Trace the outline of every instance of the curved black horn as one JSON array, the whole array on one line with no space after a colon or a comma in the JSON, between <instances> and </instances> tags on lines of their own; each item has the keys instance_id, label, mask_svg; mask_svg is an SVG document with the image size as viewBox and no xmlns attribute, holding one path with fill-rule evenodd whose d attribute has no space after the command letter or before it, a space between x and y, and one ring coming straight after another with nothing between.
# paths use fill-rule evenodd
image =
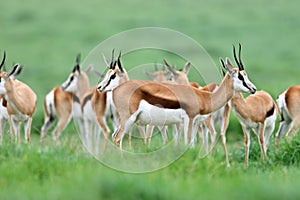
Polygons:
<instances>
[{"instance_id":1,"label":"curved black horn","mask_svg":"<svg viewBox=\"0 0 300 200\"><path fill-rule=\"evenodd\" d=\"M241 71L241 67L238 59L237 59L235 47L233 44L233 52L235 61L238 66L238 67Z\"/></svg>"},{"instance_id":2,"label":"curved black horn","mask_svg":"<svg viewBox=\"0 0 300 200\"><path fill-rule=\"evenodd\" d=\"M241 45L239 42L239 58L240 70L244 70L244 68L241 58Z\"/></svg>"},{"instance_id":3,"label":"curved black horn","mask_svg":"<svg viewBox=\"0 0 300 200\"><path fill-rule=\"evenodd\" d=\"M79 66L81 58L81 54L79 52L76 57L76 61L75 59L76 64L78 64Z\"/></svg>"},{"instance_id":4,"label":"curved black horn","mask_svg":"<svg viewBox=\"0 0 300 200\"><path fill-rule=\"evenodd\" d=\"M117 56L118 61L120 59L122 54L120 50L118 57Z\"/></svg>"},{"instance_id":5,"label":"curved black horn","mask_svg":"<svg viewBox=\"0 0 300 200\"><path fill-rule=\"evenodd\" d=\"M4 51L4 53L2 61L0 65L0 71L3 66L5 62L6 56L6 51Z\"/></svg>"},{"instance_id":6,"label":"curved black horn","mask_svg":"<svg viewBox=\"0 0 300 200\"><path fill-rule=\"evenodd\" d=\"M220 62L222 65L222 67L226 69L226 66L224 60L221 58L219 58Z\"/></svg>"},{"instance_id":7,"label":"curved black horn","mask_svg":"<svg viewBox=\"0 0 300 200\"><path fill-rule=\"evenodd\" d=\"M163 63L165 67L166 66L169 71L173 74L176 75L177 73L176 69L173 67L169 65L165 59L163 59Z\"/></svg>"},{"instance_id":8,"label":"curved black horn","mask_svg":"<svg viewBox=\"0 0 300 200\"><path fill-rule=\"evenodd\" d=\"M114 58L114 53L115 49L113 49L112 52L112 56L110 64L110 68L113 69L114 69L115 65Z\"/></svg>"}]
</instances>

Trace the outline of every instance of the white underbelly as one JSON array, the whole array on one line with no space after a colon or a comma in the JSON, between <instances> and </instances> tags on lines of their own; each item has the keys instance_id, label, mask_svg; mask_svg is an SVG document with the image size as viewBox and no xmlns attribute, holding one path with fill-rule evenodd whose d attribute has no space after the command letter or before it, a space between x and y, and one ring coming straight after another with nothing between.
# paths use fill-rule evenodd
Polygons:
<instances>
[{"instance_id":1,"label":"white underbelly","mask_svg":"<svg viewBox=\"0 0 300 200\"><path fill-rule=\"evenodd\" d=\"M156 106L154 106L143 100L142 100L140 104L138 109L138 113L139 113L136 121L138 124L145 125L147 124L161 126L172 124L176 124L183 123L183 120L188 117L187 116L186 112L182 109L169 109L163 108Z\"/></svg>"},{"instance_id":2,"label":"white underbelly","mask_svg":"<svg viewBox=\"0 0 300 200\"><path fill-rule=\"evenodd\" d=\"M245 119L237 112L233 109L232 109L236 117L238 118L239 122L245 126L250 128L255 129L259 127L259 123L255 122Z\"/></svg>"}]
</instances>

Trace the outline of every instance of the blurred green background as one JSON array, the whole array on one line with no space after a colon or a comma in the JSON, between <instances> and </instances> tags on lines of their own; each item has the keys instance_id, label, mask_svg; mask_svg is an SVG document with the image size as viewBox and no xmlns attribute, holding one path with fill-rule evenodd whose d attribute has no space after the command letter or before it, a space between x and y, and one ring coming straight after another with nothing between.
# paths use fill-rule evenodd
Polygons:
<instances>
[{"instance_id":1,"label":"blurred green background","mask_svg":"<svg viewBox=\"0 0 300 200\"><path fill-rule=\"evenodd\" d=\"M60 199L64 198L81 199L113 198L150 199L182 198L229 199L241 198L245 199L280 198L295 198L300 195L296 187L299 183L298 156L299 143L297 137L291 146L283 141L284 149L276 153L270 146L270 161L263 164L259 162L259 148L255 136L252 145L253 149L248 170L243 170L243 138L240 126L232 114L227 139L231 149L230 159L234 166L226 170L221 146L209 159L196 160L197 151L190 150L185 156L164 170L143 175L125 174L106 168L85 153L80 147L80 142L72 126L62 133L62 146L54 148L49 137L49 141L44 147L38 144L39 130L43 122L43 97L55 86L61 84L72 70L76 54L81 51L83 59L98 44L114 34L134 28L147 27L160 27L173 29L189 36L202 45L217 64L219 57L232 56L232 44L242 43L243 47L243 59L247 72L257 88L267 90L274 98L288 87L299 82L299 58L300 28L299 1L257 1L218 0L204 1L183 1L179 0L151 1L113 1L91 0L84 1L64 0L59 1L13 0L0 2L0 56L6 49L8 70L14 61L24 64L24 70L18 78L32 87L38 97L38 103L33 125L33 141L30 147L4 144L0 149L0 199L31 198ZM130 57L123 59L125 67L131 64Z\"/></svg>"}]
</instances>

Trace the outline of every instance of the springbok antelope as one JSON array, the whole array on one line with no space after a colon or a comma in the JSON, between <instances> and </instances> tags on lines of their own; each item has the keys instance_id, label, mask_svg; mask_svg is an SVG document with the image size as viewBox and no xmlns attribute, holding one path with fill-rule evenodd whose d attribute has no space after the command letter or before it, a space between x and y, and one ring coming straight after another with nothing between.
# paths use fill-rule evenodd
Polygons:
<instances>
[{"instance_id":1,"label":"springbok antelope","mask_svg":"<svg viewBox=\"0 0 300 200\"><path fill-rule=\"evenodd\" d=\"M119 120L115 107L112 100L112 90L121 84L129 80L128 74L127 73L125 69L122 65L120 60L121 52L115 62L111 61L112 62L108 61L104 56L104 60L106 61L107 66L109 66L109 69L103 79L98 86L98 91L107 93L107 101L106 116L111 115L113 119L114 130L116 130L118 126ZM150 144L149 140L147 140L147 135L152 135L153 129L155 127L150 125L146 126L146 132L143 126L137 126L137 127L141 137L145 139L144 142ZM129 145L131 148L131 134L129 134ZM159 73L159 75L161 79L166 79L161 75L166 73L165 72L163 73ZM163 136L163 142L166 143L166 137ZM162 134L166 131L161 130ZM158 73L154 73L150 75L155 75ZM106 90L108 86L109 90Z\"/></svg>"},{"instance_id":2,"label":"springbok antelope","mask_svg":"<svg viewBox=\"0 0 300 200\"><path fill-rule=\"evenodd\" d=\"M219 109L227 103L233 96L235 92L256 93L256 88L249 80L245 72L241 73L240 69L234 68L230 63L229 58L226 58L226 66L222 58L221 61L222 65L228 72L225 76L220 86L216 91L212 93L188 86L184 85L153 82L155 81L137 80L128 81L113 90L113 101L120 118L120 127L114 132L113 137L114 142L122 148L122 140L124 135L131 127L135 122L139 124L165 125L183 123L187 142L192 143L194 138L195 126L198 125L197 121L202 121L207 118L207 115ZM112 84L106 84L105 90L108 91L112 89ZM100 82L98 89L102 89L102 86Z\"/></svg>"},{"instance_id":3,"label":"springbok antelope","mask_svg":"<svg viewBox=\"0 0 300 200\"><path fill-rule=\"evenodd\" d=\"M3 139L3 135L6 123L8 119L7 106L7 102L4 97L4 95L0 95L0 144L1 144ZM2 71L2 68L4 65L6 57L6 52L4 51L3 59L2 60L0 66L0 75L1 77L5 75L3 74L6 73Z\"/></svg>"},{"instance_id":4,"label":"springbok antelope","mask_svg":"<svg viewBox=\"0 0 300 200\"><path fill-rule=\"evenodd\" d=\"M169 72L164 70L165 69L159 70L158 69L156 64L154 65L155 69L155 72L152 73L147 71L145 72L147 76L149 76L154 81L162 82L163 81L168 81L169 79L167 78L169 74Z\"/></svg>"},{"instance_id":5,"label":"springbok antelope","mask_svg":"<svg viewBox=\"0 0 300 200\"><path fill-rule=\"evenodd\" d=\"M278 147L280 139L283 134L286 134L287 136L295 134L299 128L300 122L300 109L299 105L300 99L300 85L294 85L285 90L285 91L278 96L277 101L278 108L280 112L281 119L278 131L276 134L276 147Z\"/></svg>"},{"instance_id":6,"label":"springbok antelope","mask_svg":"<svg viewBox=\"0 0 300 200\"><path fill-rule=\"evenodd\" d=\"M112 102L111 97L111 92L100 92L97 90L97 86L95 86L85 94L81 105L81 109L83 114L84 122L84 134L86 138L87 146L90 150L92 143L92 138L90 136L92 132L94 136L95 146L96 148L98 144L100 128L102 129L105 138L104 149L105 151L110 132L110 130L107 124L106 118L110 118L114 127L116 126L116 122L113 116L115 112L114 107L111 103ZM126 72L123 68L120 59L121 51L115 62L114 59L114 49L112 52L112 60L110 61L107 60L103 54L103 58L107 66L109 66L109 70L107 73L114 71L119 78L120 84L123 82L129 80Z\"/></svg>"},{"instance_id":7,"label":"springbok antelope","mask_svg":"<svg viewBox=\"0 0 300 200\"><path fill-rule=\"evenodd\" d=\"M153 81L174 83L186 85L190 84L188 81L187 75L190 68L190 62L186 63L185 67L184 67L183 71L178 71L173 67L169 65L165 59L163 61L163 67L167 67L168 71L162 70L158 71L157 67L155 68L157 71L153 73L152 73L148 76L152 77ZM154 125L147 125L146 132L146 139L145 137L146 142L150 147L150 143L152 136L154 128ZM178 138L181 132L181 125L177 124L178 125L173 125L173 136L175 140L175 144L179 143L178 142ZM162 127L158 127L160 131L162 134L163 139L163 143L166 144L168 141L168 137L167 132L168 126L164 126ZM170 71L171 73L171 77L169 78L165 77L169 74Z\"/></svg>"},{"instance_id":8,"label":"springbok antelope","mask_svg":"<svg viewBox=\"0 0 300 200\"><path fill-rule=\"evenodd\" d=\"M4 130L5 130L6 123L9 119L9 116L7 110L7 104L8 104L6 99L5 99L4 95L0 95L0 144L2 143ZM0 66L0 77L5 76L5 74L8 72L1 71L2 68L5 61L5 58L6 56L4 51L4 55L3 60ZM20 64L20 66L14 74L14 75L11 76L12 79L14 79L20 74L22 70L22 66Z\"/></svg>"},{"instance_id":9,"label":"springbok antelope","mask_svg":"<svg viewBox=\"0 0 300 200\"><path fill-rule=\"evenodd\" d=\"M270 95L266 92L261 90L245 98L243 98L242 94L238 92L234 95L229 104L240 123L244 132L245 144L246 151L244 165L246 167L248 166L248 162L250 142L250 130L252 129L258 138L261 150L261 159L263 160L266 155L270 136L275 128L275 124L277 115L277 108L275 103ZM244 68L243 64L241 60L241 47L239 44L239 61L236 56L235 49L234 47L234 56L236 63L240 69L240 74L244 74Z\"/></svg>"},{"instance_id":10,"label":"springbok antelope","mask_svg":"<svg viewBox=\"0 0 300 200\"><path fill-rule=\"evenodd\" d=\"M36 95L29 86L22 82L17 80L13 77L18 74L20 71L21 66L18 64L16 64L9 73L1 73L0 82L0 94L4 95L4 97L7 102L7 109L9 121L11 129L11 133L12 139L18 140L20 143L20 126L21 122L24 122L25 138L26 142L30 143L30 136L32 119L32 115L34 114L36 107L36 103L37 99Z\"/></svg>"},{"instance_id":11,"label":"springbok antelope","mask_svg":"<svg viewBox=\"0 0 300 200\"><path fill-rule=\"evenodd\" d=\"M208 140L207 134L208 130L209 130L211 137L211 150L213 149L215 142L217 133L216 130L216 125L218 125L219 126L222 139L222 142L225 155L227 164L227 166L230 166L228 156L226 145L226 141L225 134L228 126L230 110L228 103L225 106L214 112L210 114L206 120L202 123L200 125L199 130L198 128L199 138L201 137L201 133L203 133L203 141L206 153L210 152L209 151L207 138ZM203 87L201 87L198 83L194 82L189 82L188 77L188 73L190 69L190 65L188 62L183 69L184 70L177 70L173 67L171 67L165 60L164 62L170 72L172 73L171 80L179 84L188 85L206 91L210 92L214 92L219 86L218 84L214 83L209 84Z\"/></svg>"},{"instance_id":12,"label":"springbok antelope","mask_svg":"<svg viewBox=\"0 0 300 200\"><path fill-rule=\"evenodd\" d=\"M90 70L84 71L80 71L80 55L77 55L75 65L72 72L69 76L67 80L60 86L53 88L46 96L44 102L44 106L45 120L43 125L41 131L40 141L43 142L43 140L49 130L53 125L56 119L58 119L58 123L52 133L53 138L56 143L61 133L68 124L72 117L75 119L81 120L80 100L81 100L84 94L89 88L89 81L86 73ZM79 128L83 127L81 124Z\"/></svg>"}]
</instances>

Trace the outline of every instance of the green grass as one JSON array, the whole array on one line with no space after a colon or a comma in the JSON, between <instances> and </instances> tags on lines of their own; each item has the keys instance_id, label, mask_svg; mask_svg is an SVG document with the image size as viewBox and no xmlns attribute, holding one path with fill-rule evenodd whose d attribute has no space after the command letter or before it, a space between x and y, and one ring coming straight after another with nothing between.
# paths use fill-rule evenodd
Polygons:
<instances>
[{"instance_id":1,"label":"green grass","mask_svg":"<svg viewBox=\"0 0 300 200\"><path fill-rule=\"evenodd\" d=\"M14 61L24 64L24 70L18 78L31 86L38 96L37 110L34 116L31 145L9 144L7 133L3 144L0 148L0 199L123 199L127 198L134 199L255 199L295 199L300 196L298 188L300 178L299 161L299 137L294 138L291 143L282 140L279 150L275 151L273 137L271 143L268 160L261 164L259 158L260 153L256 138L252 135L251 151L248 170L243 169L244 149L242 131L235 117L232 114L227 136L232 167L228 169L224 161L223 152L220 142L210 158L197 159L197 149L187 151L181 158L166 168L148 174L132 174L119 172L104 166L84 151L72 125L63 132L60 145L55 148L49 135L43 147L39 143L39 131L43 121L43 97L55 86L61 84L72 70L76 54L81 51L83 59L98 44L113 35L132 28L149 27L160 27L173 29L188 35L204 47L217 65L219 57L232 57L232 44L242 43L244 64L250 78L258 88L268 91L274 98L289 86L299 82L298 54L299 50L300 20L298 9L300 5L298 1L283 2L278 0L261 2L257 0L246 2L233 0L191 1L172 0L162 1L103 1L93 0L83 2L79 1L63 0L58 2L29 0L25 1L0 1L0 56L5 48L7 52L7 69ZM143 54L126 55L121 59L127 70L146 61L161 62L161 57L166 56L169 62L181 66L184 62L164 53L160 55L147 51ZM154 144L161 142L158 137ZM156 56L160 56L156 61L152 58ZM177 41L163 41L172 43Z\"/></svg>"}]
</instances>

